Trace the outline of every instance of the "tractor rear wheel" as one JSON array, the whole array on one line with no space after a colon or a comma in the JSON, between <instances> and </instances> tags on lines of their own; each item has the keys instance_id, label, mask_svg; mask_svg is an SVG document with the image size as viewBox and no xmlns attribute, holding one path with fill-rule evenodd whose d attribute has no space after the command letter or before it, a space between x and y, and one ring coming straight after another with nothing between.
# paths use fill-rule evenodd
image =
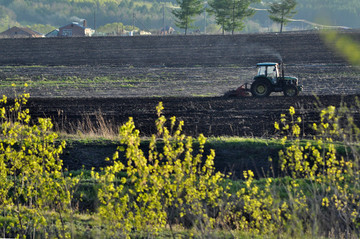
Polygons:
<instances>
[{"instance_id":1,"label":"tractor rear wheel","mask_svg":"<svg viewBox=\"0 0 360 239\"><path fill-rule=\"evenodd\" d=\"M294 85L287 85L284 87L283 94L284 92L284 96L291 97L297 96L299 92L297 87Z\"/></svg>"},{"instance_id":2,"label":"tractor rear wheel","mask_svg":"<svg viewBox=\"0 0 360 239\"><path fill-rule=\"evenodd\" d=\"M251 88L251 92L253 96L258 97L266 97L270 95L271 91L271 86L268 80L264 79L259 79L252 83Z\"/></svg>"}]
</instances>

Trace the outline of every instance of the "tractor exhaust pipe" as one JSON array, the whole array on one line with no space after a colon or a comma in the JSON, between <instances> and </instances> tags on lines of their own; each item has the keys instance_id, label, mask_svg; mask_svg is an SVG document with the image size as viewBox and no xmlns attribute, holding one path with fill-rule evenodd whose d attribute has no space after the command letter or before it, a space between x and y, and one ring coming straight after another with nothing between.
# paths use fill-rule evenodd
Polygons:
<instances>
[{"instance_id":1,"label":"tractor exhaust pipe","mask_svg":"<svg viewBox=\"0 0 360 239\"><path fill-rule=\"evenodd\" d=\"M282 78L284 78L284 63L282 62L279 63L281 67L281 70Z\"/></svg>"}]
</instances>

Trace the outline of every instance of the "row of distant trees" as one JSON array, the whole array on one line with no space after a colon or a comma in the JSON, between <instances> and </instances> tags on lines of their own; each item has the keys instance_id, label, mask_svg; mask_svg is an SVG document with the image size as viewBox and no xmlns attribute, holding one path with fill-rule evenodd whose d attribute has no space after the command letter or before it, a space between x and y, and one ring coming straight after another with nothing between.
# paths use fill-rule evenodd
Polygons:
<instances>
[{"instance_id":1,"label":"row of distant trees","mask_svg":"<svg viewBox=\"0 0 360 239\"><path fill-rule=\"evenodd\" d=\"M237 30L242 30L244 27L244 20L249 17L255 14L255 9L250 7L250 4L260 2L260 0L210 0L207 2L210 8L205 8L207 12L215 17L216 23L222 27L223 34L227 31L233 34ZM172 12L176 18L175 24L178 27L185 30L185 36L189 29L194 27L195 17L201 14L204 10L204 0L176 0L180 8L172 10ZM270 8L268 10L270 19L275 22L280 24L280 32L283 32L283 27L288 23L290 18L296 13L294 10L296 6L296 0L282 0L279 2L274 2L270 4Z\"/></svg>"},{"instance_id":2,"label":"row of distant trees","mask_svg":"<svg viewBox=\"0 0 360 239\"><path fill-rule=\"evenodd\" d=\"M32 29L45 34L54 29L58 28L78 19L86 19L88 26L100 32L100 27L110 23L121 23L132 28L137 27L145 31L152 32L159 32L161 28L170 26L178 30L179 28L174 26L174 20L179 19L171 13L173 9L180 7L176 0L35 0L31 1L27 0L0 0L0 32L4 31L13 26L28 26ZM360 0L296 0L297 18L316 23L345 26L356 28L360 27ZM219 25L216 24L214 15L209 17L208 13L212 7L208 5L215 0L202 0L202 14L195 17L193 24L197 26L195 29L200 31L200 29L209 34L215 34L219 33ZM247 17L245 26L241 31L250 32L254 32L273 31L274 24L271 25L268 12L264 11L259 11L252 17ZM263 0L259 3L253 0L252 7L263 8L270 9L270 3L282 0ZM227 1L219 0L215 3L225 2L225 7L235 6L237 1ZM293 28L312 28L306 23L293 24ZM101 32L111 34L123 28L116 26L112 29L108 28L108 32ZM179 1L185 5L197 6L197 5L187 1ZM225 30L227 24L223 24L220 28L231 33L231 30ZM235 13L236 8L232 7Z\"/></svg>"}]
</instances>

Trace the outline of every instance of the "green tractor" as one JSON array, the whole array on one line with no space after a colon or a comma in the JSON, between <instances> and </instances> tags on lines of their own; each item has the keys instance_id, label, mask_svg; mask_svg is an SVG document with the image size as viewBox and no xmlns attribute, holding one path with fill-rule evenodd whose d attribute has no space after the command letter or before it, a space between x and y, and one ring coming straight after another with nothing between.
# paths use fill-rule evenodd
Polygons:
<instances>
[{"instance_id":1,"label":"green tractor","mask_svg":"<svg viewBox=\"0 0 360 239\"><path fill-rule=\"evenodd\" d=\"M284 76L284 68L281 63L266 62L257 64L258 72L254 79L249 89L250 83L246 83L242 85L235 90L231 90L225 93L224 97L245 97L251 95L257 97L265 97L269 96L273 92L283 92L285 96L290 96L288 97L297 96L301 90L302 92L302 86L298 84L298 80L296 77Z\"/></svg>"},{"instance_id":2,"label":"green tractor","mask_svg":"<svg viewBox=\"0 0 360 239\"><path fill-rule=\"evenodd\" d=\"M302 86L298 85L298 80L296 77L284 76L284 69L282 65L281 74L280 73L280 69L281 63L266 62L257 64L258 72L254 79L253 83L251 85L250 91L253 96L258 97L265 97L269 96L273 92L283 92L285 96L290 96L288 97L297 96L301 90L302 92Z\"/></svg>"}]
</instances>

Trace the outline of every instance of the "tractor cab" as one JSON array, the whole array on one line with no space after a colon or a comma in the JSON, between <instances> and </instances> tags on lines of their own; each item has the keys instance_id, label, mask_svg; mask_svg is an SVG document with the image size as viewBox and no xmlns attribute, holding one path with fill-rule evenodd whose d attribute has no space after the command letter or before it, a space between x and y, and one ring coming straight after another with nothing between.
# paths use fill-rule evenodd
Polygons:
<instances>
[{"instance_id":1,"label":"tractor cab","mask_svg":"<svg viewBox=\"0 0 360 239\"><path fill-rule=\"evenodd\" d=\"M259 63L257 64L258 72L255 78L263 77L268 78L271 82L272 84L276 84L277 82L277 80L280 76L279 64L277 63L273 63L269 62L271 63Z\"/></svg>"}]
</instances>

